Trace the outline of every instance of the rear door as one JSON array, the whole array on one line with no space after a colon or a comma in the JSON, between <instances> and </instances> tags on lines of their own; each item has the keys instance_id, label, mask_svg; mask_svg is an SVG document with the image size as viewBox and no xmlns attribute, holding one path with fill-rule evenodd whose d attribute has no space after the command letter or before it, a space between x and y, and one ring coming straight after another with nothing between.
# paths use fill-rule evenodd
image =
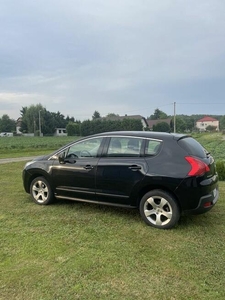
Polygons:
<instances>
[{"instance_id":1,"label":"rear door","mask_svg":"<svg viewBox=\"0 0 225 300\"><path fill-rule=\"evenodd\" d=\"M140 138L115 136L110 138L109 137L105 150L104 155L99 159L96 174L96 199L101 202L106 202L124 205L132 205L132 199L136 199L138 188L147 171L146 163L143 154L144 140Z\"/></svg>"}]
</instances>

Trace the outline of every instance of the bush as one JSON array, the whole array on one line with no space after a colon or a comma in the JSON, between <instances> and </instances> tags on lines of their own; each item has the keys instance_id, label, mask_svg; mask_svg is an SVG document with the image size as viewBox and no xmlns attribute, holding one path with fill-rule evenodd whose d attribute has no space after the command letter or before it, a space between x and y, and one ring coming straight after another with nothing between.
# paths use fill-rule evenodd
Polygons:
<instances>
[{"instance_id":1,"label":"bush","mask_svg":"<svg viewBox=\"0 0 225 300\"><path fill-rule=\"evenodd\" d=\"M153 125L153 131L164 132L170 132L170 128L169 124L168 124L165 122L161 122L155 125Z\"/></svg>"},{"instance_id":2,"label":"bush","mask_svg":"<svg viewBox=\"0 0 225 300\"><path fill-rule=\"evenodd\" d=\"M80 132L81 136L85 136L109 131L123 131L121 130L130 131L141 131L143 126L142 125L141 120L137 119L133 119L125 118L122 120L111 120L99 119L91 120L86 120L82 122L80 128Z\"/></svg>"},{"instance_id":3,"label":"bush","mask_svg":"<svg viewBox=\"0 0 225 300\"><path fill-rule=\"evenodd\" d=\"M225 165L223 160L220 160L216 162L216 166L219 178L219 180L220 180L224 181L225 179Z\"/></svg>"},{"instance_id":4,"label":"bush","mask_svg":"<svg viewBox=\"0 0 225 300\"><path fill-rule=\"evenodd\" d=\"M66 129L68 136L76 136L74 135L79 136L80 134L80 124L76 123L70 121L67 125L66 128Z\"/></svg>"}]
</instances>

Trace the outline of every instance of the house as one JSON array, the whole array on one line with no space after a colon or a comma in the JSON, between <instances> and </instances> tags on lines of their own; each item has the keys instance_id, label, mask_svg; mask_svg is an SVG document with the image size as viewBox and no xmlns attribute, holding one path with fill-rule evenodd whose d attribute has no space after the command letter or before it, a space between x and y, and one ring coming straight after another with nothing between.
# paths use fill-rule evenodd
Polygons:
<instances>
[{"instance_id":1,"label":"house","mask_svg":"<svg viewBox=\"0 0 225 300\"><path fill-rule=\"evenodd\" d=\"M149 128L149 130L153 130L153 126L159 123L165 122L166 123L170 126L171 126L171 123L172 119L170 118L166 118L168 119L161 119L153 120L147 119L147 123Z\"/></svg>"},{"instance_id":2,"label":"house","mask_svg":"<svg viewBox=\"0 0 225 300\"><path fill-rule=\"evenodd\" d=\"M54 134L54 136L67 136L66 128L56 128Z\"/></svg>"},{"instance_id":3,"label":"house","mask_svg":"<svg viewBox=\"0 0 225 300\"><path fill-rule=\"evenodd\" d=\"M144 129L148 128L148 124L146 119L143 116L139 115L130 115L118 116L114 115L116 116L111 116L100 118L106 120L110 120L115 121L120 120L122 121L124 119L136 119L141 120L142 126L143 126L143 130L146 130Z\"/></svg>"},{"instance_id":4,"label":"house","mask_svg":"<svg viewBox=\"0 0 225 300\"><path fill-rule=\"evenodd\" d=\"M207 116L205 116L205 117L201 119L196 122L196 127L199 131L204 132L202 131L206 131L208 126L212 126L215 127L216 132L217 131L219 131L219 121L217 119Z\"/></svg>"}]
</instances>

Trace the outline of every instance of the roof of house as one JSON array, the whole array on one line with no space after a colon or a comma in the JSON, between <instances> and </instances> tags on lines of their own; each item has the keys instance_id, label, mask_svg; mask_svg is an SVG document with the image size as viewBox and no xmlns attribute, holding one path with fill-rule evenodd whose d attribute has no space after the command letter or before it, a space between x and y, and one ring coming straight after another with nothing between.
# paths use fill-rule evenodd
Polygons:
<instances>
[{"instance_id":1,"label":"roof of house","mask_svg":"<svg viewBox=\"0 0 225 300\"><path fill-rule=\"evenodd\" d=\"M205 117L197 121L198 122L210 122L211 120L211 122L215 121L219 121L217 119L207 116L205 116Z\"/></svg>"}]
</instances>

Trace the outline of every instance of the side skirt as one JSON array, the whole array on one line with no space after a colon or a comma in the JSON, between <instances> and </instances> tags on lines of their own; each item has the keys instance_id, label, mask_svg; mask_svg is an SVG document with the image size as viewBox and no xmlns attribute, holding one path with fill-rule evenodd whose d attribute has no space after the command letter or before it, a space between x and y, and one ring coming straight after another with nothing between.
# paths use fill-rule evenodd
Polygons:
<instances>
[{"instance_id":1,"label":"side skirt","mask_svg":"<svg viewBox=\"0 0 225 300\"><path fill-rule=\"evenodd\" d=\"M59 196L55 195L55 198L59 199L63 199L68 200L81 202L90 203L101 205L113 206L115 207L132 208L138 208L135 206L125 205L121 204L117 204L105 202L102 202L89 200L78 198L69 197Z\"/></svg>"}]
</instances>

